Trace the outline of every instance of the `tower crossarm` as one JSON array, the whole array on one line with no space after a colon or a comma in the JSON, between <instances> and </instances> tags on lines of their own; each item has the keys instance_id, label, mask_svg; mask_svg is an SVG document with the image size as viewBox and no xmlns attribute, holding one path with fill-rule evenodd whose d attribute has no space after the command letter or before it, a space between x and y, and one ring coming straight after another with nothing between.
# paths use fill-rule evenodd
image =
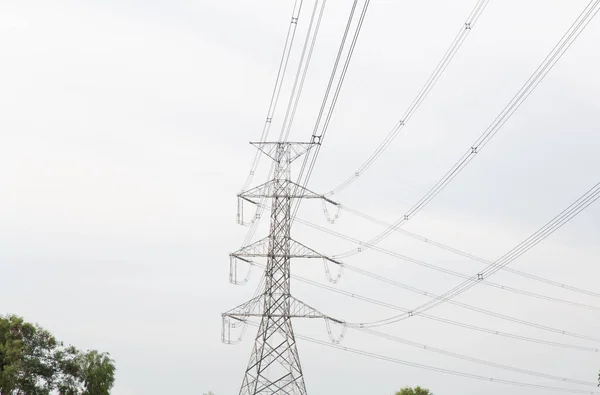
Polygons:
<instances>
[{"instance_id":1,"label":"tower crossarm","mask_svg":"<svg viewBox=\"0 0 600 395\"><path fill-rule=\"evenodd\" d=\"M289 296L289 313L281 314L270 314L274 317L299 318L317 318L328 319L341 324L343 321L330 317L326 315L309 305L292 296ZM227 312L222 314L223 317L227 317L243 321L253 317L262 317L265 313L264 295L260 295L245 303L234 308Z\"/></svg>"},{"instance_id":2,"label":"tower crossarm","mask_svg":"<svg viewBox=\"0 0 600 395\"><path fill-rule=\"evenodd\" d=\"M324 195L314 192L288 179L274 179L265 183L238 194L238 198L243 199L253 204L258 205L258 203L252 199L263 198L272 198L277 197L282 198L305 199L321 199L335 206L339 206L339 203L328 198Z\"/></svg>"},{"instance_id":3,"label":"tower crossarm","mask_svg":"<svg viewBox=\"0 0 600 395\"><path fill-rule=\"evenodd\" d=\"M249 262L252 260L247 258L264 257L270 257L277 258L281 257L296 258L321 258L342 266L344 263L317 252L303 244L292 239L287 240L289 246L289 250L284 252L270 250L269 245L270 239L268 237L244 247L229 256Z\"/></svg>"}]
</instances>

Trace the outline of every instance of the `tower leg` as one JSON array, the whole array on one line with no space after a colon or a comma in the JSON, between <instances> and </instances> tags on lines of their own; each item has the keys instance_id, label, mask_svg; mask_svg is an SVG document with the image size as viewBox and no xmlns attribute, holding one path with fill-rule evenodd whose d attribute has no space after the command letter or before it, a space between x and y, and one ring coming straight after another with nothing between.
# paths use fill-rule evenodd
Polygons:
<instances>
[{"instance_id":1,"label":"tower leg","mask_svg":"<svg viewBox=\"0 0 600 395\"><path fill-rule=\"evenodd\" d=\"M306 389L290 318L284 317L269 317L265 316L261 322L247 370L240 391L240 395L306 395Z\"/></svg>"}]
</instances>

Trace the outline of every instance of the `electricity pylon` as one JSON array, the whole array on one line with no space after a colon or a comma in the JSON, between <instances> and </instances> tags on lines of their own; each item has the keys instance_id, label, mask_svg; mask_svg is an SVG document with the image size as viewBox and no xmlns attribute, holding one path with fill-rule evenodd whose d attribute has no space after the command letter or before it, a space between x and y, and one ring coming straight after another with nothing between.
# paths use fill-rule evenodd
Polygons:
<instances>
[{"instance_id":1,"label":"electricity pylon","mask_svg":"<svg viewBox=\"0 0 600 395\"><path fill-rule=\"evenodd\" d=\"M292 318L315 318L332 319L290 295L290 258L321 258L340 265L340 263L317 252L294 240L290 236L292 203L295 199L306 198L324 199L332 204L336 203L291 181L291 163L317 143L268 142L252 143L275 162L273 179L261 185L239 194L239 198L257 204L253 199L269 198L271 202L270 231L269 236L231 254L231 258L253 263L251 258L260 257L267 257L264 291L249 301L223 314L224 328L222 341L227 342L230 331L225 326L233 326L237 322L245 322L252 317L260 317L261 320L248 366L241 386L240 395L306 395L306 388L291 321Z\"/></svg>"}]
</instances>

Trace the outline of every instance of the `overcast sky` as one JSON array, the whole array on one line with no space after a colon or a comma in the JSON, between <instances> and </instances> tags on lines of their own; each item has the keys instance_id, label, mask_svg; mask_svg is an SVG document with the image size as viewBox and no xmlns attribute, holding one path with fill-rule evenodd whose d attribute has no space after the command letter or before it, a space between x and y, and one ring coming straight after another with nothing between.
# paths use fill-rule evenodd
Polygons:
<instances>
[{"instance_id":1,"label":"overcast sky","mask_svg":"<svg viewBox=\"0 0 600 395\"><path fill-rule=\"evenodd\" d=\"M236 224L236 196L248 172L254 152L248 141L259 139L293 5L293 1L119 0L3 0L0 10L0 313L14 313L43 325L69 344L111 352L118 366L114 395L200 394L211 389L216 395L237 394L250 353L255 329L250 327L238 346L220 344L221 313L251 298L261 274L254 270L246 287L229 285L229 253L240 248L247 229ZM511 249L600 180L600 77L600 19L595 20L489 145L436 199L404 228L491 260ZM492 0L437 85L398 138L368 172L335 198L344 204L390 222L396 220L438 180L495 118L583 9L588 0ZM476 0L372 0L310 188L325 193L354 172L399 120L469 14ZM544 394L548 391L471 380L376 360L300 341L298 345L309 394L390 394L404 385L423 385L440 395L484 394ZM599 354L518 341L415 317L380 330L423 344L524 369L593 382L600 367ZM598 290L600 246L600 204L594 205L510 266L588 290ZM457 300L517 318L589 336L600 334L600 311L562 305L478 285ZM329 0L291 139L308 140L349 10L350 0ZM343 345L410 361L489 377L591 391L595 388L537 378L454 359L349 330ZM347 259L347 263L434 293L443 293L461 280L369 250ZM353 322L387 318L396 312L294 281L293 294L328 314ZM462 322L530 337L596 348L598 343L537 330L445 304L430 313ZM396 234L381 243L385 248L466 274L475 274L483 265ZM348 271L336 287L407 308L428 300L423 297ZM376 235L382 228L343 211L336 225L328 225L319 203L305 202L301 217L364 241ZM501 284L600 307L599 299L553 287L503 272L493 278ZM297 223L293 236L325 254L336 254L354 246ZM321 261L294 261L293 272L328 285ZM324 323L295 321L296 332L327 340ZM263 159L254 183L264 182L269 163ZM282 113L276 113L272 138L278 136ZM299 23L299 38L308 22L304 11ZM265 237L267 230L263 222L256 237Z\"/></svg>"}]
</instances>

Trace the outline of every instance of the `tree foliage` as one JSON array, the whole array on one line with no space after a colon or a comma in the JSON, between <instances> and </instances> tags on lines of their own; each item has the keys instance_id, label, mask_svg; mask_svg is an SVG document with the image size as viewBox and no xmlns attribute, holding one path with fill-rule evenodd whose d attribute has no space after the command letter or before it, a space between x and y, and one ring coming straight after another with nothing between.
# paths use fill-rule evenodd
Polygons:
<instances>
[{"instance_id":1,"label":"tree foliage","mask_svg":"<svg viewBox=\"0 0 600 395\"><path fill-rule=\"evenodd\" d=\"M77 359L77 367L79 371L79 376L85 389L82 395L108 395L114 383L115 366L113 362L110 358L109 354L103 353L94 350L80 355Z\"/></svg>"},{"instance_id":2,"label":"tree foliage","mask_svg":"<svg viewBox=\"0 0 600 395\"><path fill-rule=\"evenodd\" d=\"M418 386L414 388L407 387L403 388L398 392L397 391L396 395L433 395L433 393L429 390Z\"/></svg>"},{"instance_id":3,"label":"tree foliage","mask_svg":"<svg viewBox=\"0 0 600 395\"><path fill-rule=\"evenodd\" d=\"M56 393L63 395L108 395L114 383L115 366L109 355L95 351L82 352L71 346L66 346L60 342L49 332L38 325L26 322L19 316L0 316L0 395L48 395Z\"/></svg>"}]
</instances>

